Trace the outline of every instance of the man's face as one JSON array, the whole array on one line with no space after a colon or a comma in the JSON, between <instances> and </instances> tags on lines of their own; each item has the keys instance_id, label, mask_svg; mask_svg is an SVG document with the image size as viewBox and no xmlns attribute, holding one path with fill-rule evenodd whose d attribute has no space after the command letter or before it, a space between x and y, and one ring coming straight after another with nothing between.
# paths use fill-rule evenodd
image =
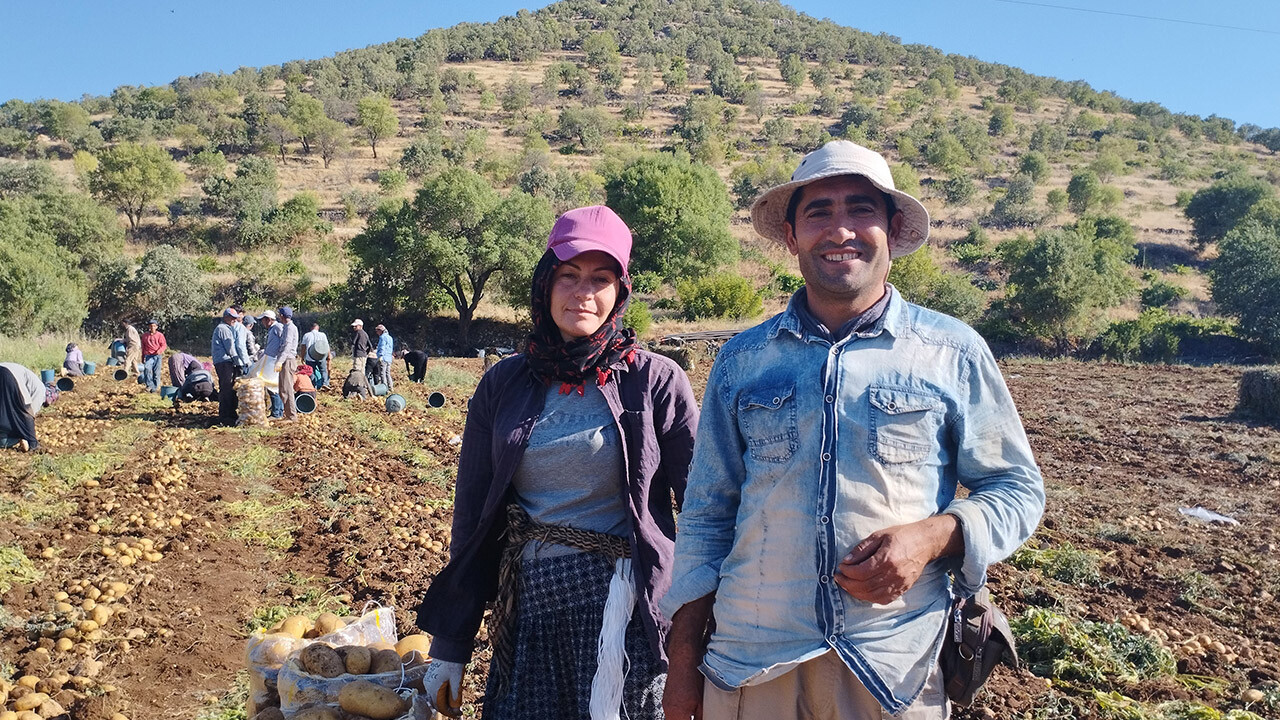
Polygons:
<instances>
[{"instance_id":1,"label":"man's face","mask_svg":"<svg viewBox=\"0 0 1280 720\"><path fill-rule=\"evenodd\" d=\"M792 254L797 256L800 270L805 280L810 302L828 307L869 305L881 297L890 266L889 240L898 232L902 222L900 214L889 220L884 194L864 177L845 175L820 180L800 188L801 197L797 205L794 227L786 227L786 243Z\"/></svg>"}]
</instances>

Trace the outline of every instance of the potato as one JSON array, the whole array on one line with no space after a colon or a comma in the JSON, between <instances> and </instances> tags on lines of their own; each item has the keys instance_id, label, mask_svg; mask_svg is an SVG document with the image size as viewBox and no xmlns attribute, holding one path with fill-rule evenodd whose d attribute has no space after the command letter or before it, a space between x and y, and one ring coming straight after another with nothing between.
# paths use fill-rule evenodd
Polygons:
<instances>
[{"instance_id":1,"label":"potato","mask_svg":"<svg viewBox=\"0 0 1280 720\"><path fill-rule=\"evenodd\" d=\"M39 714L33 711L25 711L17 713L16 720L43 720Z\"/></svg>"},{"instance_id":2,"label":"potato","mask_svg":"<svg viewBox=\"0 0 1280 720\"><path fill-rule=\"evenodd\" d=\"M353 646L343 646L337 650L344 661L346 672L359 675L369 672L372 659L372 653L367 647Z\"/></svg>"},{"instance_id":3,"label":"potato","mask_svg":"<svg viewBox=\"0 0 1280 720\"><path fill-rule=\"evenodd\" d=\"M339 705L343 710L362 715L377 720L392 720L408 711L409 703L399 696L395 691L367 681L358 680L344 686L339 693Z\"/></svg>"},{"instance_id":4,"label":"potato","mask_svg":"<svg viewBox=\"0 0 1280 720\"><path fill-rule=\"evenodd\" d=\"M269 707L262 710L253 716L252 720L285 720L285 717L280 708L274 707Z\"/></svg>"},{"instance_id":5,"label":"potato","mask_svg":"<svg viewBox=\"0 0 1280 720\"><path fill-rule=\"evenodd\" d=\"M394 650L394 644L386 641L380 641L369 644L368 647L373 651L388 649Z\"/></svg>"},{"instance_id":6,"label":"potato","mask_svg":"<svg viewBox=\"0 0 1280 720\"><path fill-rule=\"evenodd\" d=\"M334 632L342 627L341 620L335 614L326 612L319 615L315 622L315 632L321 636Z\"/></svg>"},{"instance_id":7,"label":"potato","mask_svg":"<svg viewBox=\"0 0 1280 720\"><path fill-rule=\"evenodd\" d=\"M281 624L281 632L301 640L312 627L312 622L304 616L298 615L287 617Z\"/></svg>"},{"instance_id":8,"label":"potato","mask_svg":"<svg viewBox=\"0 0 1280 720\"><path fill-rule=\"evenodd\" d=\"M430 639L428 635L423 634L407 635L396 643L395 649L407 663L410 659L410 654L414 652L418 652L424 660L429 656Z\"/></svg>"},{"instance_id":9,"label":"potato","mask_svg":"<svg viewBox=\"0 0 1280 720\"><path fill-rule=\"evenodd\" d=\"M299 655L299 660L304 670L311 674L326 678L337 677L345 672L345 667L343 661L331 647L321 643L315 643L304 648Z\"/></svg>"},{"instance_id":10,"label":"potato","mask_svg":"<svg viewBox=\"0 0 1280 720\"><path fill-rule=\"evenodd\" d=\"M391 672L399 672L402 668L403 663L399 654L393 649L383 649L373 653L370 665L369 672L376 674Z\"/></svg>"},{"instance_id":11,"label":"potato","mask_svg":"<svg viewBox=\"0 0 1280 720\"><path fill-rule=\"evenodd\" d=\"M50 699L47 694L38 692L31 692L12 702L12 709L19 712L34 710Z\"/></svg>"},{"instance_id":12,"label":"potato","mask_svg":"<svg viewBox=\"0 0 1280 720\"><path fill-rule=\"evenodd\" d=\"M307 705L300 709L292 715L292 720L342 720L338 710L332 707L324 705Z\"/></svg>"},{"instance_id":13,"label":"potato","mask_svg":"<svg viewBox=\"0 0 1280 720\"><path fill-rule=\"evenodd\" d=\"M16 712L9 710L0 711L0 720L17 720L18 715Z\"/></svg>"}]
</instances>

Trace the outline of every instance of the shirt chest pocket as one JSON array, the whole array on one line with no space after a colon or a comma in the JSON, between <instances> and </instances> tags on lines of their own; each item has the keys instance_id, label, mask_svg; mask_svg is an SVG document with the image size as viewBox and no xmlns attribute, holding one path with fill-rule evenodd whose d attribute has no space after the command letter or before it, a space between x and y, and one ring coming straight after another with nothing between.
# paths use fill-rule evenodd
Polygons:
<instances>
[{"instance_id":1,"label":"shirt chest pocket","mask_svg":"<svg viewBox=\"0 0 1280 720\"><path fill-rule=\"evenodd\" d=\"M872 423L871 450L880 462L886 464L919 463L935 450L937 432L943 418L943 403L939 397L923 391L873 386L868 393L871 406L870 418Z\"/></svg>"},{"instance_id":2,"label":"shirt chest pocket","mask_svg":"<svg viewBox=\"0 0 1280 720\"><path fill-rule=\"evenodd\" d=\"M738 416L741 433L745 440L750 458L761 462L780 463L787 461L794 455L799 446L798 437L797 412L794 386L752 389L741 394L738 399Z\"/></svg>"}]
</instances>

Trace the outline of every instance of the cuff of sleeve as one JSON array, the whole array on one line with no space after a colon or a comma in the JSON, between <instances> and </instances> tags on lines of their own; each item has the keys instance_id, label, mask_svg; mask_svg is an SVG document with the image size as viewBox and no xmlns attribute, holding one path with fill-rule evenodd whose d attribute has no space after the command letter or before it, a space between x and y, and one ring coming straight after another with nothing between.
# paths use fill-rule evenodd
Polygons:
<instances>
[{"instance_id":1,"label":"cuff of sleeve","mask_svg":"<svg viewBox=\"0 0 1280 720\"><path fill-rule=\"evenodd\" d=\"M957 518L961 526L964 543L964 556L958 560L955 570L956 594L966 597L974 596L985 584L989 562L982 549L989 546L988 529L982 508L966 499L957 499L950 504L944 512Z\"/></svg>"},{"instance_id":2,"label":"cuff of sleeve","mask_svg":"<svg viewBox=\"0 0 1280 720\"><path fill-rule=\"evenodd\" d=\"M433 636L429 651L431 658L464 665L469 662L474 646L473 641L451 639L438 636Z\"/></svg>"},{"instance_id":3,"label":"cuff of sleeve","mask_svg":"<svg viewBox=\"0 0 1280 720\"><path fill-rule=\"evenodd\" d=\"M717 565L705 564L674 580L669 590L659 602L659 609L668 621L672 620L676 612L686 604L717 591L719 582L719 569Z\"/></svg>"}]
</instances>

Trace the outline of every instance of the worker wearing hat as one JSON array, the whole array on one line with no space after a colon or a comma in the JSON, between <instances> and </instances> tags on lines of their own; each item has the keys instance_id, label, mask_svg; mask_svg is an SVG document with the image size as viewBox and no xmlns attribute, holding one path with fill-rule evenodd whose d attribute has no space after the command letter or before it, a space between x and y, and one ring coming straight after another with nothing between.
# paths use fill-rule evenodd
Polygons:
<instances>
[{"instance_id":1,"label":"worker wearing hat","mask_svg":"<svg viewBox=\"0 0 1280 720\"><path fill-rule=\"evenodd\" d=\"M372 372L369 361L374 350L369 337L363 326L363 321L357 317L350 325L353 331L352 348L352 367L361 369L365 377L376 377L376 373Z\"/></svg>"},{"instance_id":2,"label":"worker wearing hat","mask_svg":"<svg viewBox=\"0 0 1280 720\"><path fill-rule=\"evenodd\" d=\"M883 156L848 141L833 141L805 156L790 181L766 191L751 207L754 229L794 254L806 284L793 295L786 311L728 341L718 355L708 381L677 539L672 582L661 607L672 620L664 710L668 720L730 718L800 719L946 718L948 704L938 659L953 593L970 597L983 587L988 566L1011 554L1033 533L1044 508L1043 481L999 369L981 336L960 321L908 302L886 281L892 261L922 248L929 236L929 215L918 199L897 189ZM957 483L968 488L967 498L957 497Z\"/></svg>"},{"instance_id":3,"label":"worker wearing hat","mask_svg":"<svg viewBox=\"0 0 1280 720\"><path fill-rule=\"evenodd\" d=\"M236 328L240 314L231 306L222 311L222 321L215 327L211 341L211 356L217 380L219 411L219 424L230 426L236 424L238 408L238 398L233 388L235 379L241 372L241 358Z\"/></svg>"}]
</instances>

